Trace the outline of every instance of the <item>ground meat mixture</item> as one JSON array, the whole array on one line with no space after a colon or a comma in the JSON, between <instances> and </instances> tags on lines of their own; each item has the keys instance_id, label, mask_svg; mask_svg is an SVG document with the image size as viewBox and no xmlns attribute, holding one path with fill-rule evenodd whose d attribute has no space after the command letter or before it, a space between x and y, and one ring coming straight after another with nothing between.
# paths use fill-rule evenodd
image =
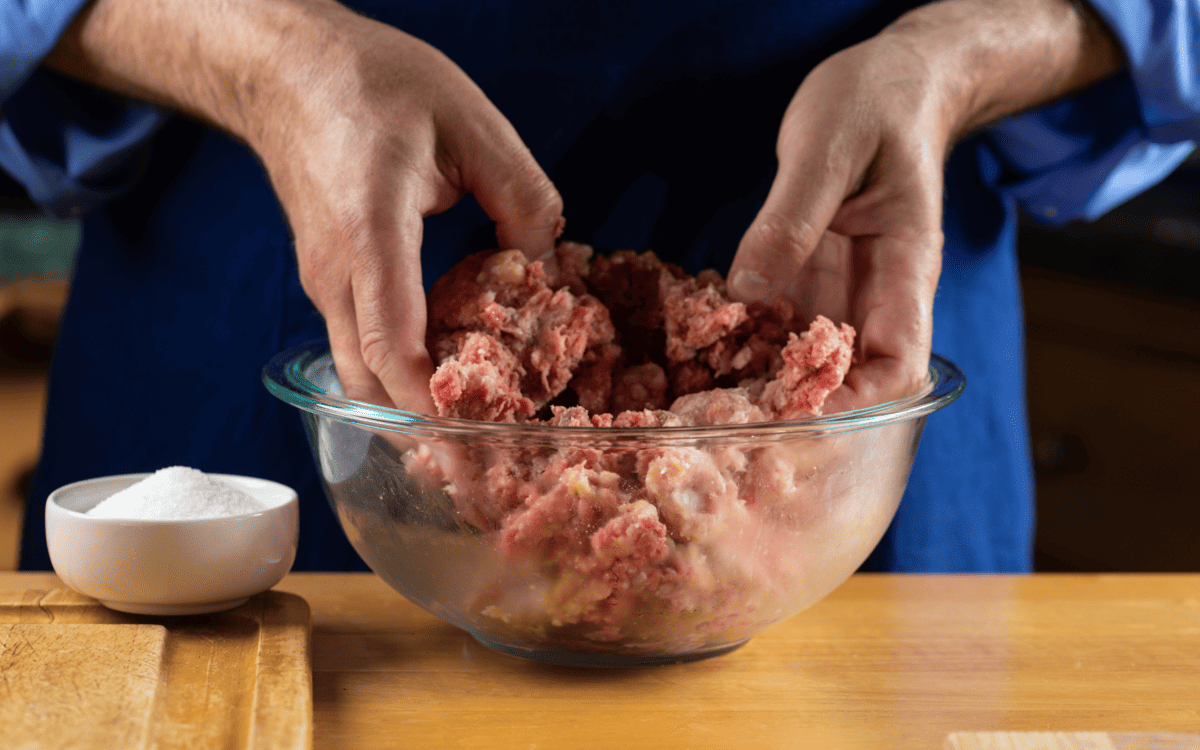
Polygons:
<instances>
[{"instance_id":1,"label":"ground meat mixture","mask_svg":"<svg viewBox=\"0 0 1200 750\"><path fill-rule=\"evenodd\" d=\"M593 414L667 408L675 399L704 391L745 387L768 421L820 414L826 396L840 384L852 358L854 329L819 316L804 333L789 302L743 304L727 298L723 278L709 270L693 278L651 253L622 252L593 258L589 247L565 242L558 248L559 275L551 279L541 262L529 262L520 250L478 254L464 260L434 285L429 295L428 345L439 365L430 386L440 416L503 422L546 421L550 406L582 406Z\"/></svg>"},{"instance_id":2,"label":"ground meat mixture","mask_svg":"<svg viewBox=\"0 0 1200 750\"><path fill-rule=\"evenodd\" d=\"M503 572L478 583L471 606L517 637L546 639L580 649L615 643L633 649L688 651L733 624L779 616L771 597L786 589L792 563L768 551L789 549L783 538L799 534L814 491L815 458L797 457L796 446L706 444L641 446L617 441L607 446L594 438L551 445L464 444L449 452L414 448L405 459L409 470L451 495L463 520L494 541L506 561ZM755 423L820 415L826 396L840 385L852 359L854 330L821 317L805 326L788 302L742 304L728 299L721 275L706 271L693 278L649 252L595 257L587 246L564 242L557 250L556 276L517 250L479 254L464 260L434 285L428 297L428 346L438 365L430 386L439 416L565 427L648 428Z\"/></svg>"}]
</instances>

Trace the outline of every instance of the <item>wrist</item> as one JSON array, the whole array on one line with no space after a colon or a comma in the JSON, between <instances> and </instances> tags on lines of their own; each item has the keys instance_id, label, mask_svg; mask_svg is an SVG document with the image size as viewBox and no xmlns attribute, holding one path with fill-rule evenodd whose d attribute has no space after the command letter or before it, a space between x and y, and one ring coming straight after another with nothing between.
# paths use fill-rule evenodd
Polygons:
<instances>
[{"instance_id":1,"label":"wrist","mask_svg":"<svg viewBox=\"0 0 1200 750\"><path fill-rule=\"evenodd\" d=\"M938 76L945 91L947 121L951 142L1010 114L1035 107L1085 87L1125 68L1124 55L1114 36L1088 6L1073 0L942 0L907 13L881 33L880 38L890 38L918 50Z\"/></svg>"},{"instance_id":2,"label":"wrist","mask_svg":"<svg viewBox=\"0 0 1200 750\"><path fill-rule=\"evenodd\" d=\"M234 120L230 129L261 155L292 148L298 138L327 126L346 103L337 100L355 94L360 85L355 77L362 65L361 49L380 33L394 30L357 14L333 0L294 0L273 5L272 13L260 17L259 46L252 60L241 63L242 67L226 72L235 82L232 88L236 107L227 114Z\"/></svg>"}]
</instances>

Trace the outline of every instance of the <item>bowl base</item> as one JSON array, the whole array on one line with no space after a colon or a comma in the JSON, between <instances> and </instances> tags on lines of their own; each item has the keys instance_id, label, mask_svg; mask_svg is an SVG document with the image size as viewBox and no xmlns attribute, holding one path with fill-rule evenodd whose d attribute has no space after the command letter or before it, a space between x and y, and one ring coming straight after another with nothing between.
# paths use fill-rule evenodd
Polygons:
<instances>
[{"instance_id":1,"label":"bowl base","mask_svg":"<svg viewBox=\"0 0 1200 750\"><path fill-rule=\"evenodd\" d=\"M479 643L495 651L537 662L569 667L604 668L628 668L686 663L716 657L732 652L745 644L747 640L702 651L680 654L658 655L647 655L612 653L594 653L575 651L557 647L528 647L492 641L478 635L471 634Z\"/></svg>"},{"instance_id":2,"label":"bowl base","mask_svg":"<svg viewBox=\"0 0 1200 750\"><path fill-rule=\"evenodd\" d=\"M99 600L102 604L110 609L133 614L148 615L194 615L214 613L235 608L247 602L249 597L222 601L194 604L163 604Z\"/></svg>"}]
</instances>

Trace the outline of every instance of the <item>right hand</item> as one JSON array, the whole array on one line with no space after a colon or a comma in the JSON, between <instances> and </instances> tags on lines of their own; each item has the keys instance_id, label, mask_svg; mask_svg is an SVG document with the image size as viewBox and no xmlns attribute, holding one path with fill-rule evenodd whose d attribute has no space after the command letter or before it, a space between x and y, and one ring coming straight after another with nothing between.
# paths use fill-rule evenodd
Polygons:
<instances>
[{"instance_id":1,"label":"right hand","mask_svg":"<svg viewBox=\"0 0 1200 750\"><path fill-rule=\"evenodd\" d=\"M391 27L345 12L323 29L332 39L322 51L299 49L284 81L289 84L256 109L248 139L264 163L293 230L303 288L325 318L335 364L346 394L352 398L431 414L429 381L433 366L424 344L426 313L420 262L423 217L446 210L468 191L495 222L500 246L521 249L534 258L550 257L563 220L561 198L509 123L462 70L434 48Z\"/></svg>"}]
</instances>

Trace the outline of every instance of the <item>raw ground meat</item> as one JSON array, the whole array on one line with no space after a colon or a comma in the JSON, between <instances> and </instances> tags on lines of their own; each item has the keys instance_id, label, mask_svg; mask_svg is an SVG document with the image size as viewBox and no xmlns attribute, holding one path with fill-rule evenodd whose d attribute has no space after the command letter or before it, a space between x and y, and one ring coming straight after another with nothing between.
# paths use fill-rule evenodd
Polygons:
<instances>
[{"instance_id":1,"label":"raw ground meat","mask_svg":"<svg viewBox=\"0 0 1200 750\"><path fill-rule=\"evenodd\" d=\"M406 468L452 496L461 518L494 542L505 561L504 570L476 583L470 606L510 635L584 650L607 647L670 653L694 650L729 630L776 618L795 571L786 554L813 508L820 462L795 443L606 443L589 430L587 439L563 438L554 444L462 443L452 451L410 450ZM564 242L558 249L558 278L516 250L470 256L436 283L429 294L428 346L438 365L430 387L440 416L560 427L657 428L770 422L820 414L826 396L839 386L852 360L854 329L819 317L805 330L788 302L747 305L728 299L721 276L709 271L692 278L648 252L594 257L587 246Z\"/></svg>"},{"instance_id":2,"label":"raw ground meat","mask_svg":"<svg viewBox=\"0 0 1200 750\"><path fill-rule=\"evenodd\" d=\"M819 317L801 333L789 302L745 305L727 298L722 277L709 270L693 278L648 252L639 255L627 251L592 259L590 247L564 242L558 249L559 278L548 278L542 262L529 262L520 250L476 254L460 263L434 285L428 297L428 347L439 365L430 387L439 416L505 422L545 421L549 405L584 406L591 414L665 408L682 395L746 386L766 421L820 414L826 395L839 386L852 360L854 329Z\"/></svg>"}]
</instances>

